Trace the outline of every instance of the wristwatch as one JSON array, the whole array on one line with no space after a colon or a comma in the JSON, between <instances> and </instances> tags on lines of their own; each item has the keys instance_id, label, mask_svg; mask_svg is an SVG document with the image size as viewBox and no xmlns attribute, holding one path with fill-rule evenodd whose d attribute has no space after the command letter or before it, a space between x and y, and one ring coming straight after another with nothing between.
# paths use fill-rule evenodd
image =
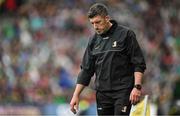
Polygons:
<instances>
[{"instance_id":1,"label":"wristwatch","mask_svg":"<svg viewBox=\"0 0 180 116\"><path fill-rule=\"evenodd\" d=\"M141 84L135 84L134 87L135 88L139 90L141 90L142 87Z\"/></svg>"}]
</instances>

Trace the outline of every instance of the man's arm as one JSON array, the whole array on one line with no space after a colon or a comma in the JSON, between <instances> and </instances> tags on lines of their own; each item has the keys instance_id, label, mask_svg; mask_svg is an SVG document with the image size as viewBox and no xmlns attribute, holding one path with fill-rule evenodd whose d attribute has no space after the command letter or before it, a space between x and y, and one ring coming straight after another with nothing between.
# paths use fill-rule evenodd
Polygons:
<instances>
[{"instance_id":1,"label":"man's arm","mask_svg":"<svg viewBox=\"0 0 180 116\"><path fill-rule=\"evenodd\" d=\"M138 89L134 87L132 91L131 92L130 96L130 100L132 104L135 104L140 100L141 92L142 94L141 89ZM135 72L134 74L135 80L134 84L137 85L138 84L142 85L142 81L143 73L139 72Z\"/></svg>"},{"instance_id":2,"label":"man's arm","mask_svg":"<svg viewBox=\"0 0 180 116\"><path fill-rule=\"evenodd\" d=\"M77 113L79 102L79 97L81 93L85 87L85 86L81 84L77 84L72 98L70 104L71 110L75 115Z\"/></svg>"},{"instance_id":3,"label":"man's arm","mask_svg":"<svg viewBox=\"0 0 180 116\"><path fill-rule=\"evenodd\" d=\"M91 78L94 74L94 64L95 62L93 57L91 53L91 49L90 44L91 46L91 40L88 44L88 45L85 51L81 65L81 70L78 76L77 81L76 87L72 98L70 103L71 109L72 112L75 113L77 112L79 103L79 97L81 93L85 87L86 86L88 86Z\"/></svg>"},{"instance_id":4,"label":"man's arm","mask_svg":"<svg viewBox=\"0 0 180 116\"><path fill-rule=\"evenodd\" d=\"M142 82L143 73L139 72L135 72L134 74L135 78L135 85L140 84L141 86Z\"/></svg>"},{"instance_id":5,"label":"man's arm","mask_svg":"<svg viewBox=\"0 0 180 116\"><path fill-rule=\"evenodd\" d=\"M142 82L143 74L146 68L146 65L142 51L139 45L137 39L136 41L136 36L134 32L133 31L129 31L127 41L128 39L128 46L129 50L128 52L130 55L130 62L134 65L132 65L134 69L134 85L140 84L141 86ZM135 103L139 102L141 94L141 89L137 87L134 87L131 92L130 96L130 100L132 104L137 104Z\"/></svg>"}]
</instances>

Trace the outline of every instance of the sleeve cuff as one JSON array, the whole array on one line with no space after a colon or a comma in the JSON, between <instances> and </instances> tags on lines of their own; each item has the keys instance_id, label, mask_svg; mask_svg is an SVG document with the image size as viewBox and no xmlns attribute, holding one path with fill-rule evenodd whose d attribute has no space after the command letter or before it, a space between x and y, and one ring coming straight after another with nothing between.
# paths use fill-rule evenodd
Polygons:
<instances>
[{"instance_id":1,"label":"sleeve cuff","mask_svg":"<svg viewBox=\"0 0 180 116\"><path fill-rule=\"evenodd\" d=\"M83 70L79 73L77 81L77 84L81 84L85 86L88 86L90 82L91 76L84 70Z\"/></svg>"},{"instance_id":2,"label":"sleeve cuff","mask_svg":"<svg viewBox=\"0 0 180 116\"><path fill-rule=\"evenodd\" d=\"M135 67L135 72L139 72L144 73L144 72L146 68L145 67L141 68L143 67Z\"/></svg>"}]
</instances>

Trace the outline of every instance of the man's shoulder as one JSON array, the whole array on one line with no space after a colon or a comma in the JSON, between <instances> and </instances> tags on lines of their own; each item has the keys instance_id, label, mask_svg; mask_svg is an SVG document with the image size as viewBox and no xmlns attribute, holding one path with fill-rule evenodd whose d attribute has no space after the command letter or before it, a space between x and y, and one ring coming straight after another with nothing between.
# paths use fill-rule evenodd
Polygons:
<instances>
[{"instance_id":1,"label":"man's shoulder","mask_svg":"<svg viewBox=\"0 0 180 116\"><path fill-rule=\"evenodd\" d=\"M97 36L96 32L95 35L94 33L91 37L90 35L89 42L92 42L96 40Z\"/></svg>"},{"instance_id":2,"label":"man's shoulder","mask_svg":"<svg viewBox=\"0 0 180 116\"><path fill-rule=\"evenodd\" d=\"M122 25L118 25L118 26L117 30L123 32L124 32L128 35L135 35L134 31L130 28L127 26Z\"/></svg>"},{"instance_id":3,"label":"man's shoulder","mask_svg":"<svg viewBox=\"0 0 180 116\"><path fill-rule=\"evenodd\" d=\"M95 43L97 38L97 34L93 34L93 35L89 37L89 43L88 41L89 46L91 46L92 47L94 43Z\"/></svg>"},{"instance_id":4,"label":"man's shoulder","mask_svg":"<svg viewBox=\"0 0 180 116\"><path fill-rule=\"evenodd\" d=\"M130 30L130 28L126 26L120 25L118 25L115 31L115 35L127 36Z\"/></svg>"},{"instance_id":5,"label":"man's shoulder","mask_svg":"<svg viewBox=\"0 0 180 116\"><path fill-rule=\"evenodd\" d=\"M117 27L118 30L123 31L127 31L131 30L129 27L122 25L119 24Z\"/></svg>"}]
</instances>

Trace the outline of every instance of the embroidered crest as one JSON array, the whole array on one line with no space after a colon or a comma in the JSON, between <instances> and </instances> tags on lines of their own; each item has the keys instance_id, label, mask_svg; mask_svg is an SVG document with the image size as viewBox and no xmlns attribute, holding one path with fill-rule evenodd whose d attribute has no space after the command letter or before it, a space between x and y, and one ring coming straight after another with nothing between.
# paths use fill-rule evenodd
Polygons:
<instances>
[{"instance_id":1,"label":"embroidered crest","mask_svg":"<svg viewBox=\"0 0 180 116\"><path fill-rule=\"evenodd\" d=\"M124 112L126 112L127 108L127 106L124 106L121 111Z\"/></svg>"},{"instance_id":2,"label":"embroidered crest","mask_svg":"<svg viewBox=\"0 0 180 116\"><path fill-rule=\"evenodd\" d=\"M112 47L117 47L117 41L114 41L112 45Z\"/></svg>"}]
</instances>

